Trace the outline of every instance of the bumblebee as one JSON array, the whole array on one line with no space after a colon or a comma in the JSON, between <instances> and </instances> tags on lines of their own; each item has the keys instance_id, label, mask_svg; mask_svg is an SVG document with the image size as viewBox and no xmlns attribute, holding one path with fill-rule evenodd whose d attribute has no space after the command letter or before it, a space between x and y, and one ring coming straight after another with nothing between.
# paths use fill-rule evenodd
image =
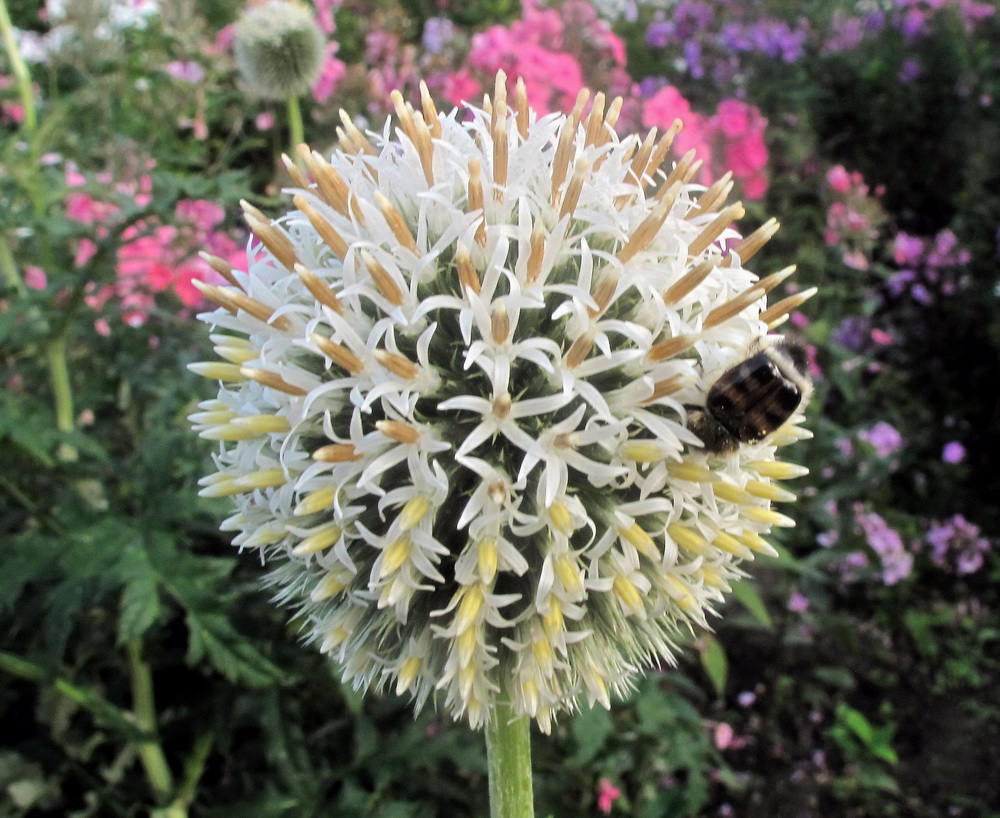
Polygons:
<instances>
[{"instance_id":1,"label":"bumblebee","mask_svg":"<svg viewBox=\"0 0 1000 818\"><path fill-rule=\"evenodd\" d=\"M764 341L752 346L747 357L722 373L709 390L703 407L692 407L688 426L703 442L707 452L722 454L732 452L741 444L759 442L783 425L799 407L806 404L813 389L808 374L808 358L805 346L789 339L773 342Z\"/></svg>"}]
</instances>

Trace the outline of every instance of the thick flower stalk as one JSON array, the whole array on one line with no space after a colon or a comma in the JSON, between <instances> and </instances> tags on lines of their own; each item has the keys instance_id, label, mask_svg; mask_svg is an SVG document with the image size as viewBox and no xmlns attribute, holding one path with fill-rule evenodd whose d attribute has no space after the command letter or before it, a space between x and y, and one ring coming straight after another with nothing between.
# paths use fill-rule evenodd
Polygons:
<instances>
[{"instance_id":1,"label":"thick flower stalk","mask_svg":"<svg viewBox=\"0 0 1000 818\"><path fill-rule=\"evenodd\" d=\"M232 286L202 288L220 308L200 317L219 331L211 337L222 361L191 366L222 385L192 418L202 437L222 441L202 495L233 497L238 511L223 524L239 547L261 550L279 599L297 606L311 638L340 661L346 682L413 695L418 707L437 693L451 713L480 727L497 702L548 729L558 712L627 692L637 672L673 658L678 633L708 627L708 616L756 553L773 553L764 536L793 522L771 506L793 496L774 482L806 471L775 459L779 447L806 436L799 412L766 439L719 454L708 452L688 424L715 379L813 292L805 291L765 308L766 296L791 270L760 279L743 266L778 228L773 220L743 240L730 225L744 210L725 203L731 184L727 176L708 188L690 183L699 165L691 153L672 163L667 156L679 123L666 134L620 139L613 128L620 107L597 96L586 117L584 94L570 115L534 116L521 84L509 107L502 74L484 107L441 116L424 90L418 111L394 93L397 120L377 136L361 134L345 115L340 149L329 160L302 147L306 173L289 160L294 208L275 222L245 204L246 217L256 236L247 273L209 259Z\"/></svg>"}]
</instances>

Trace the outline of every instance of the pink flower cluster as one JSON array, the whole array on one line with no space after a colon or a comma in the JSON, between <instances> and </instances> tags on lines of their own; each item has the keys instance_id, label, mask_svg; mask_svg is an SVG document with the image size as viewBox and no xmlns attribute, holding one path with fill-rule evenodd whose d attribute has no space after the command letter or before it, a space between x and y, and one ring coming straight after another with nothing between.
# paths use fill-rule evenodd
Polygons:
<instances>
[{"instance_id":1,"label":"pink flower cluster","mask_svg":"<svg viewBox=\"0 0 1000 818\"><path fill-rule=\"evenodd\" d=\"M741 184L744 197L750 200L761 199L769 188L766 170L769 156L764 137L767 122L757 107L735 99L720 101L714 116L706 117L693 111L689 103L674 86L666 85L644 103L642 110L642 124L646 127L668 128L676 118L684 122L684 128L675 140L675 151L681 155L694 148L704 164L700 181L708 184L727 170L731 170L735 179Z\"/></svg>"},{"instance_id":2,"label":"pink flower cluster","mask_svg":"<svg viewBox=\"0 0 1000 818\"><path fill-rule=\"evenodd\" d=\"M116 281L106 284L91 283L85 301L96 311L101 312L110 300L115 302L126 324L135 327L143 325L154 307L156 294L170 290L186 308L202 304L202 295L191 282L195 279L224 284L219 275L197 254L204 250L225 260L236 267L244 268L246 260L245 248L228 233L220 229L225 217L224 208L212 202L201 200L182 200L176 204L172 224L163 224L152 218L132 223L120 228L115 221L121 210L118 204L97 199L80 189L87 183L87 178L70 165L65 175L71 191L66 198L67 217L89 226L100 241L119 231L120 244L116 257ZM131 199L141 208L152 200L152 179L147 170L136 181L114 184L110 174L99 174L96 181ZM84 267L97 251L95 241L85 238L78 241L74 258L76 267ZM97 323L98 331L105 335L111 332L107 321L102 318Z\"/></svg>"},{"instance_id":3,"label":"pink flower cluster","mask_svg":"<svg viewBox=\"0 0 1000 818\"><path fill-rule=\"evenodd\" d=\"M932 239L924 239L901 232L897 234L893 243L893 260L901 268L888 279L887 286L891 295L898 296L907 293L913 300L925 305L933 302L936 296L950 296L970 285L970 277L960 271L972 260L971 252L960 245L954 232L945 228Z\"/></svg>"},{"instance_id":4,"label":"pink flower cluster","mask_svg":"<svg viewBox=\"0 0 1000 818\"><path fill-rule=\"evenodd\" d=\"M890 586L896 584L910 575L913 568L913 554L907 549L899 532L889 526L885 519L875 512L865 512L861 504L857 503L854 507L855 524L878 559L880 565L872 566L869 555L862 551L852 552L845 557L839 566L844 580L850 582L857 581L871 574L873 568L885 585Z\"/></svg>"},{"instance_id":5,"label":"pink flower cluster","mask_svg":"<svg viewBox=\"0 0 1000 818\"><path fill-rule=\"evenodd\" d=\"M991 549L991 542L981 535L979 527L968 521L961 514L956 514L949 520L941 522L931 522L930 529L924 538L931 547L930 557L933 563L941 568L952 570L961 577L978 571L984 564L986 555Z\"/></svg>"},{"instance_id":6,"label":"pink flower cluster","mask_svg":"<svg viewBox=\"0 0 1000 818\"><path fill-rule=\"evenodd\" d=\"M880 185L872 192L859 172L848 172L841 164L829 169L826 178L828 188L833 200L827 211L827 224L824 236L827 246L841 248L843 264L854 269L865 270L869 267L871 253L880 235L880 228L887 218L878 200L885 191Z\"/></svg>"},{"instance_id":7,"label":"pink flower cluster","mask_svg":"<svg viewBox=\"0 0 1000 818\"><path fill-rule=\"evenodd\" d=\"M596 13L590 4L577 0L570 0L557 8L544 8L535 0L525 0L522 18L508 26L493 26L473 36L468 56L463 68L445 77L443 85L445 99L456 105L492 92L493 78L498 70L504 70L513 84L519 77L525 80L530 105L541 115L554 111L568 111L573 107L578 93L585 87L628 87L624 43ZM614 75L611 81L595 82L593 74L601 69Z\"/></svg>"},{"instance_id":8,"label":"pink flower cluster","mask_svg":"<svg viewBox=\"0 0 1000 818\"><path fill-rule=\"evenodd\" d=\"M599 780L598 791L598 808L602 813L607 814L611 813L614 801L622 795L621 789L615 786L606 777Z\"/></svg>"}]
</instances>

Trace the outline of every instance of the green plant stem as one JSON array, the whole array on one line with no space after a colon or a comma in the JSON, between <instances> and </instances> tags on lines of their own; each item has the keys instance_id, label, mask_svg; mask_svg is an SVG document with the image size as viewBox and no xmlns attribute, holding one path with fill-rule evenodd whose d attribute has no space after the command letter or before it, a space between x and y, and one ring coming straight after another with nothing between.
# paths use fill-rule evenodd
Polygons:
<instances>
[{"instance_id":1,"label":"green plant stem","mask_svg":"<svg viewBox=\"0 0 1000 818\"><path fill-rule=\"evenodd\" d=\"M11 653L0 651L0 670L15 677L42 684L49 684L54 690L92 713L104 723L114 728L129 740L140 741L148 738L136 725L131 715L124 711L94 692L63 679L50 677L46 669L37 664Z\"/></svg>"},{"instance_id":2,"label":"green plant stem","mask_svg":"<svg viewBox=\"0 0 1000 818\"><path fill-rule=\"evenodd\" d=\"M19 94L24 111L24 127L30 137L30 143L34 143L34 138L37 128L37 116L30 74L18 49L11 21L5 0L0 0L0 35L10 63L11 70L16 80ZM35 146L31 144L33 152Z\"/></svg>"},{"instance_id":3,"label":"green plant stem","mask_svg":"<svg viewBox=\"0 0 1000 818\"><path fill-rule=\"evenodd\" d=\"M141 644L139 639L132 639L126 644L128 658L130 667L134 713L138 726L149 735L156 736L157 728L151 669L141 656ZM150 785L157 800L162 802L168 798L173 789L173 778L162 749L157 739L151 738L139 743L139 754ZM166 813L171 817L185 813Z\"/></svg>"},{"instance_id":4,"label":"green plant stem","mask_svg":"<svg viewBox=\"0 0 1000 818\"><path fill-rule=\"evenodd\" d=\"M4 279L8 286L12 288L19 296L23 297L27 295L27 288L21 276L8 243L4 235L0 233L0 268L2 268Z\"/></svg>"},{"instance_id":5,"label":"green plant stem","mask_svg":"<svg viewBox=\"0 0 1000 818\"><path fill-rule=\"evenodd\" d=\"M530 748L530 720L523 716L514 720L514 711L508 703L499 703L490 715L485 729L487 746L490 806L490 818L533 818L533 793Z\"/></svg>"},{"instance_id":6,"label":"green plant stem","mask_svg":"<svg viewBox=\"0 0 1000 818\"><path fill-rule=\"evenodd\" d=\"M289 125L289 132L290 148L289 155L298 161L298 155L295 149L300 144L304 142L304 126L301 109L298 96L294 95L289 95L287 102L287 113Z\"/></svg>"},{"instance_id":7,"label":"green plant stem","mask_svg":"<svg viewBox=\"0 0 1000 818\"><path fill-rule=\"evenodd\" d=\"M66 356L66 343L64 334L59 334L48 342L47 351L50 373L56 408L56 425L59 430L65 432L73 431L74 425L74 418L73 399Z\"/></svg>"},{"instance_id":8,"label":"green plant stem","mask_svg":"<svg viewBox=\"0 0 1000 818\"><path fill-rule=\"evenodd\" d=\"M46 214L38 161L41 151L34 94L30 73L19 50L5 0L0 0L0 38L15 78L24 112L22 127L29 152L27 180L24 185L31 200L36 217L40 219ZM47 347L47 357L54 394L57 429L69 433L74 427L74 416L72 394L66 358L66 333L64 329L50 340ZM23 280L7 243L4 239L0 251L0 260L5 278L21 296L25 294ZM41 232L39 254L44 266L50 266L52 255L47 233ZM64 444L57 454L62 461L73 461L78 458L75 447Z\"/></svg>"}]
</instances>

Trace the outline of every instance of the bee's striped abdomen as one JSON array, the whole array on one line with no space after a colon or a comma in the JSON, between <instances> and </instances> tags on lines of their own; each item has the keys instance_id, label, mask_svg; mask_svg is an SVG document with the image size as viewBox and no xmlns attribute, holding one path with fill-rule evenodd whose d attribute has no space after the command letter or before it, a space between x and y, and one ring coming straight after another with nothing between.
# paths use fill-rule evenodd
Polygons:
<instances>
[{"instance_id":1,"label":"bee's striped abdomen","mask_svg":"<svg viewBox=\"0 0 1000 818\"><path fill-rule=\"evenodd\" d=\"M759 441L785 423L797 409L802 400L802 392L798 385L784 375L767 352L759 352L726 371L710 389L705 406L714 420L724 427L736 440L746 443Z\"/></svg>"}]
</instances>

